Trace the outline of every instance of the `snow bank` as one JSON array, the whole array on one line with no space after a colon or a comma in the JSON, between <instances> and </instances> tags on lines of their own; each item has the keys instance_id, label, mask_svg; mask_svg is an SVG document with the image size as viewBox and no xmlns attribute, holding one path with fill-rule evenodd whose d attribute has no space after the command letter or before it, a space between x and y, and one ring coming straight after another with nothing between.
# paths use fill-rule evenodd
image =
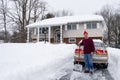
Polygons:
<instances>
[{"instance_id":1,"label":"snow bank","mask_svg":"<svg viewBox=\"0 0 120 80\"><path fill-rule=\"evenodd\" d=\"M49 43L45 44L43 43L45 42L41 42L39 43L35 43L17 44L19 43L13 44L0 44L0 80L52 80L55 75L56 72L59 72L59 69L64 66L65 68L65 65L68 69L68 66L66 65L70 65L72 64L63 65L67 63L65 62L71 62L73 61L69 59L73 59L74 51L74 50L76 47L75 45L69 44L58 44L54 45ZM111 48L107 48L109 55L109 64L108 69L110 73L113 77L116 80L118 80L120 75L120 49ZM62 74L63 73L59 74L62 75Z\"/></svg>"},{"instance_id":2,"label":"snow bank","mask_svg":"<svg viewBox=\"0 0 120 80\"><path fill-rule=\"evenodd\" d=\"M76 46L75 45L65 44L57 44L55 45L47 43L48 44L40 43L31 43L21 44L15 43L17 44L0 44L0 80L50 80L50 79L58 69L60 66L64 65L64 63L68 61L71 57L73 57L74 50Z\"/></svg>"},{"instance_id":3,"label":"snow bank","mask_svg":"<svg viewBox=\"0 0 120 80\"><path fill-rule=\"evenodd\" d=\"M111 48L107 48L109 55L109 65L108 69L111 74L115 80L118 80L120 75L120 49Z\"/></svg>"}]
</instances>

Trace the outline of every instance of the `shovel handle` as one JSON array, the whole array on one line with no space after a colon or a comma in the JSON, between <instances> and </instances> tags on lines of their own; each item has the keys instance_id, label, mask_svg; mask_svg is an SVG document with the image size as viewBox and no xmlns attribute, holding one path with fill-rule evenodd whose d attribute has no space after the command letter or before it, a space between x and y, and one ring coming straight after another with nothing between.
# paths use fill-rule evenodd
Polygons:
<instances>
[{"instance_id":1,"label":"shovel handle","mask_svg":"<svg viewBox=\"0 0 120 80\"><path fill-rule=\"evenodd\" d=\"M79 45L79 49L78 60L78 65L80 62L80 47Z\"/></svg>"}]
</instances>

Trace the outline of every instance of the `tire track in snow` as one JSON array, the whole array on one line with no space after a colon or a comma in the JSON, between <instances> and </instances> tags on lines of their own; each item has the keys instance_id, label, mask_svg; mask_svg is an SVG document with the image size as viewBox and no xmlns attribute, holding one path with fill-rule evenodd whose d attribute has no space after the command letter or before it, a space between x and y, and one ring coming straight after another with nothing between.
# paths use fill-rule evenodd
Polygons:
<instances>
[{"instance_id":1,"label":"tire track in snow","mask_svg":"<svg viewBox=\"0 0 120 80\"><path fill-rule=\"evenodd\" d=\"M96 70L92 76L90 76L90 74L83 73L77 72L69 73L63 76L59 79L56 80L114 80L110 74L108 70L97 70L97 72Z\"/></svg>"},{"instance_id":2,"label":"tire track in snow","mask_svg":"<svg viewBox=\"0 0 120 80\"><path fill-rule=\"evenodd\" d=\"M56 73L56 78L52 79L53 80L114 80L111 75L107 69L100 69L95 71L93 75L94 76L90 76L90 74L88 74L81 72L83 73L73 71L73 63L70 62L72 62L70 59L70 61L63 65L62 69L58 71L60 72Z\"/></svg>"}]
</instances>

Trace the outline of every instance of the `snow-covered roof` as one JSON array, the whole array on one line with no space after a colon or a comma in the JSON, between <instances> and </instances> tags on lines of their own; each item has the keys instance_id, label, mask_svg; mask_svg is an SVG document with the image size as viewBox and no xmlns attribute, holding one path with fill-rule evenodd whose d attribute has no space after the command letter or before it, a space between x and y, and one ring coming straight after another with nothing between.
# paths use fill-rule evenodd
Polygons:
<instances>
[{"instance_id":1,"label":"snow-covered roof","mask_svg":"<svg viewBox=\"0 0 120 80\"><path fill-rule=\"evenodd\" d=\"M25 26L28 27L44 27L55 26L62 25L70 23L78 23L82 22L95 21L103 21L104 20L102 16L98 15L82 15L80 16L71 16L59 17L51 18L36 22L32 24Z\"/></svg>"}]
</instances>

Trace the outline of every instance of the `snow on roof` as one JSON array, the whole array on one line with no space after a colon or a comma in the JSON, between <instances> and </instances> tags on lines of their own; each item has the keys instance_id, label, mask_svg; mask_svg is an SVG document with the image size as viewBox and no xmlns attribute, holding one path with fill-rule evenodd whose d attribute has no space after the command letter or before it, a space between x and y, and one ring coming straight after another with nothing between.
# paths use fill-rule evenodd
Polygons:
<instances>
[{"instance_id":1,"label":"snow on roof","mask_svg":"<svg viewBox=\"0 0 120 80\"><path fill-rule=\"evenodd\" d=\"M79 16L71 16L59 17L51 18L36 22L32 24L25 26L28 27L44 27L55 26L64 25L70 23L77 23L82 22L95 21L104 21L103 17L99 15L83 15Z\"/></svg>"}]
</instances>

